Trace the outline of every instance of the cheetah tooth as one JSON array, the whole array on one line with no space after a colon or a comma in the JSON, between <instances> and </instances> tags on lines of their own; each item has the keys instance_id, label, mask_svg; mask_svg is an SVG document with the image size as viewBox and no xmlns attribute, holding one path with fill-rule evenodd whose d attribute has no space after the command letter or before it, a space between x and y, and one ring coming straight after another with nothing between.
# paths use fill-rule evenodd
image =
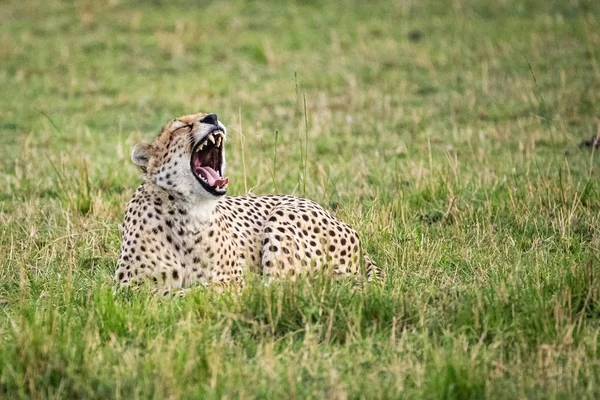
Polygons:
<instances>
[{"instance_id":1,"label":"cheetah tooth","mask_svg":"<svg viewBox=\"0 0 600 400\"><path fill-rule=\"evenodd\" d=\"M218 137L217 135L216 143L216 147L220 147L221 146L222 138L220 135Z\"/></svg>"},{"instance_id":2,"label":"cheetah tooth","mask_svg":"<svg viewBox=\"0 0 600 400\"><path fill-rule=\"evenodd\" d=\"M209 134L208 139L209 140L214 144L215 144L215 139L213 135L211 134Z\"/></svg>"}]
</instances>

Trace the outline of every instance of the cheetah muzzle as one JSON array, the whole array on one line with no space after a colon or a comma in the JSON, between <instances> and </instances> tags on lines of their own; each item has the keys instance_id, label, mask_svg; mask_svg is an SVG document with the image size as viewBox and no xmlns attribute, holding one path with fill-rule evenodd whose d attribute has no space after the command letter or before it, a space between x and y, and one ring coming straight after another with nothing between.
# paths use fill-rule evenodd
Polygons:
<instances>
[{"instance_id":1,"label":"cheetah muzzle","mask_svg":"<svg viewBox=\"0 0 600 400\"><path fill-rule=\"evenodd\" d=\"M361 247L358 233L351 227L336 218L313 201L292 196L225 196L229 179L224 174L226 165L224 147L227 131L215 114L193 114L175 119L165 125L154 142L136 145L132 152L132 160L144 173L144 178L127 207L122 228L121 252L116 269L115 277L120 286L137 288L147 284L164 293L198 284L229 287L243 287L246 272L257 272L269 277L286 277L309 276L320 271L329 271L335 276L365 276L370 280L380 277L380 271Z\"/></svg>"}]
</instances>

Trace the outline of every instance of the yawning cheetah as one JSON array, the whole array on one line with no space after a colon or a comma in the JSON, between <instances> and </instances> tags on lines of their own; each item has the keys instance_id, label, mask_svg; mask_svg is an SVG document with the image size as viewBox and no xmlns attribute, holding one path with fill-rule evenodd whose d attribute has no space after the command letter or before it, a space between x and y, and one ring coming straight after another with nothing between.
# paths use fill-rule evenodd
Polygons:
<instances>
[{"instance_id":1,"label":"yawning cheetah","mask_svg":"<svg viewBox=\"0 0 600 400\"><path fill-rule=\"evenodd\" d=\"M313 201L289 196L253 196L225 197L228 180L223 174L225 166L224 143L227 131L214 114L194 114L175 119L166 125L153 143L136 145L132 153L132 161L145 172L144 180L127 207L122 233L121 254L117 264L116 277L121 286L137 286L148 281L160 289L167 290L186 287L198 283L207 285L213 283L243 285L243 274L248 268L259 267L265 275L273 277L285 276L291 277L316 271L328 267L337 275L357 275L363 266L369 280L379 275L378 269L364 252L362 259L359 239L356 230L339 221Z\"/></svg>"}]
</instances>

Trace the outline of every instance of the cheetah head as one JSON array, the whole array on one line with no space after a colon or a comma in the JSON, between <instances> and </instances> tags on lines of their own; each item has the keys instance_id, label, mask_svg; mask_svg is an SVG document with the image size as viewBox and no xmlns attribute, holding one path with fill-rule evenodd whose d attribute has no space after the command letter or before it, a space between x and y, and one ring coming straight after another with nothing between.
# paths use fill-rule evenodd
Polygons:
<instances>
[{"instance_id":1,"label":"cheetah head","mask_svg":"<svg viewBox=\"0 0 600 400\"><path fill-rule=\"evenodd\" d=\"M225 165L224 143L226 135L226 128L218 120L216 114L195 114L181 117L173 120L164 126L156 140L152 143L137 144L132 151L132 161L146 173L146 178L158 186L175 195L193 199L204 198L213 199L225 195L229 179L223 176Z\"/></svg>"}]
</instances>

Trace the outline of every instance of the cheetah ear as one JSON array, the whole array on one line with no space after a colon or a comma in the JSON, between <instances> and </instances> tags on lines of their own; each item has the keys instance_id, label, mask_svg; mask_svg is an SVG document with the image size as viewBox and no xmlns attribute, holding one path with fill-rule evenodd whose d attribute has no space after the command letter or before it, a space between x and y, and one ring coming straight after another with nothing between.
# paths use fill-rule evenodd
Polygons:
<instances>
[{"instance_id":1,"label":"cheetah ear","mask_svg":"<svg viewBox=\"0 0 600 400\"><path fill-rule=\"evenodd\" d=\"M133 149L131 155L131 159L133 163L141 167L145 171L151 155L152 153L152 145L145 143L137 144Z\"/></svg>"}]
</instances>

